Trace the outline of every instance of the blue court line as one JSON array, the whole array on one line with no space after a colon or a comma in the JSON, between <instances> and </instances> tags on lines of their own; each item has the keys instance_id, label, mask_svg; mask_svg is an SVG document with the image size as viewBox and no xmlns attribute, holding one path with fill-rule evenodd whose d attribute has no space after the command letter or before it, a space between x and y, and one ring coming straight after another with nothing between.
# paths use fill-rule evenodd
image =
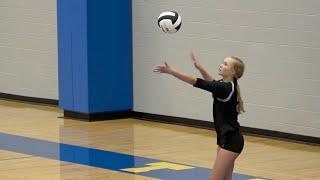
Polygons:
<instances>
[{"instance_id":1,"label":"blue court line","mask_svg":"<svg viewBox=\"0 0 320 180\"><path fill-rule=\"evenodd\" d=\"M187 180L191 179L204 180L208 179L210 175L211 169L170 162L167 161L163 163L173 163L177 165L184 165L192 168L181 170L174 170L165 168L141 172L129 172L123 169L133 168L150 167L146 164L164 162L161 160L153 159L125 154L114 152L79 146L67 144L53 142L37 139L3 133L0 133L0 149L20 153L41 157L57 160L79 164L94 167L117 171L162 179L169 180L180 180L182 179ZM252 176L236 173L232 176L236 180L247 180L257 178Z\"/></svg>"}]
</instances>

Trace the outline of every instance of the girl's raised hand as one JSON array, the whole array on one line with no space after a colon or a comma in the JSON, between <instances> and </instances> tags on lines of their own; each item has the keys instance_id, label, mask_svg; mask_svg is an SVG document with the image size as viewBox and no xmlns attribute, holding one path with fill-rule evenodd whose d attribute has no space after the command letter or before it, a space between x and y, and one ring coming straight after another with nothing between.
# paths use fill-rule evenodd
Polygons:
<instances>
[{"instance_id":1,"label":"girl's raised hand","mask_svg":"<svg viewBox=\"0 0 320 180\"><path fill-rule=\"evenodd\" d=\"M191 61L195 67L195 68L199 69L201 67L199 62L197 61L193 52L191 52L190 55Z\"/></svg>"}]
</instances>

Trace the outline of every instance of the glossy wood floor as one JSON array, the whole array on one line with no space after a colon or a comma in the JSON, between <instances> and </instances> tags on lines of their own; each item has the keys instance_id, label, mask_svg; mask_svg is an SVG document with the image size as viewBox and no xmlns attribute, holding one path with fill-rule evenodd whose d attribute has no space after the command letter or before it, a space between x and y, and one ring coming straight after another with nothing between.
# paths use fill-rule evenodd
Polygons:
<instances>
[{"instance_id":1,"label":"glossy wood floor","mask_svg":"<svg viewBox=\"0 0 320 180\"><path fill-rule=\"evenodd\" d=\"M62 111L56 107L24 103L0 99L0 132L61 143L71 144L89 147L167 161L208 168L212 167L216 154L216 139L214 131L174 125L131 119L122 119L109 121L89 122L78 121L62 118ZM255 176L281 180L306 179L320 179L320 147L253 136L245 136L245 149L235 164L235 172ZM26 180L43 179L110 179L115 180L119 179L140 180L152 178L80 165L23 154L0 150L0 179L21 179Z\"/></svg>"}]
</instances>

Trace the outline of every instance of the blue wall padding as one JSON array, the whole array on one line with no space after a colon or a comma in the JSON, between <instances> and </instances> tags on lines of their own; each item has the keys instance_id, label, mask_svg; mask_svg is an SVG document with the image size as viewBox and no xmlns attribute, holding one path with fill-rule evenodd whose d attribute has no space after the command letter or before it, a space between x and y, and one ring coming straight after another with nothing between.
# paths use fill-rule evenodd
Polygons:
<instances>
[{"instance_id":1,"label":"blue wall padding","mask_svg":"<svg viewBox=\"0 0 320 180\"><path fill-rule=\"evenodd\" d=\"M131 1L127 0L123 1L82 0L58 0L58 47L59 69L59 105L62 109L72 111L86 113L117 112L115 111L131 110L133 102L132 91L132 18Z\"/></svg>"},{"instance_id":2,"label":"blue wall padding","mask_svg":"<svg viewBox=\"0 0 320 180\"><path fill-rule=\"evenodd\" d=\"M107 110L114 111L127 109L131 109L132 105L132 25L131 0L114 0L110 1L92 0L88 0L88 57L90 61L89 66L89 106L90 112L99 112Z\"/></svg>"},{"instance_id":3,"label":"blue wall padding","mask_svg":"<svg viewBox=\"0 0 320 180\"><path fill-rule=\"evenodd\" d=\"M58 24L58 53L59 85L59 105L62 109L79 112L89 112L88 89L88 69L87 62L88 64L87 51L87 7L86 0L57 0Z\"/></svg>"}]
</instances>

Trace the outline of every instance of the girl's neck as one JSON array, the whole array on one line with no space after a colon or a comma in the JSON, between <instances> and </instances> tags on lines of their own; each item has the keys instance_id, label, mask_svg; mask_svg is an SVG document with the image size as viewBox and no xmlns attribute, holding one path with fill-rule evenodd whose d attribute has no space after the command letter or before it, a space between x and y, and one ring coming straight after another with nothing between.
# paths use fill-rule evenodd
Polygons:
<instances>
[{"instance_id":1,"label":"girl's neck","mask_svg":"<svg viewBox=\"0 0 320 180\"><path fill-rule=\"evenodd\" d=\"M223 77L223 81L226 82L233 82L233 77Z\"/></svg>"}]
</instances>

